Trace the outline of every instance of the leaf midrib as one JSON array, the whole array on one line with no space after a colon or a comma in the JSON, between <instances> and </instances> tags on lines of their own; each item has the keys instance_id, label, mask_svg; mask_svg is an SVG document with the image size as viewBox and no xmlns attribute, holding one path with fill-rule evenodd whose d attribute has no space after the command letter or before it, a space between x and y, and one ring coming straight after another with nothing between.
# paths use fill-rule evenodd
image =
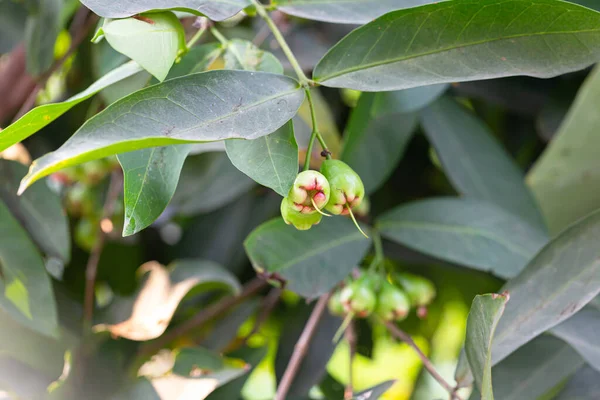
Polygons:
<instances>
[{"instance_id":1,"label":"leaf midrib","mask_svg":"<svg viewBox=\"0 0 600 400\"><path fill-rule=\"evenodd\" d=\"M404 61L420 57L437 54L470 47L513 39L523 38L528 37L560 35L591 33L596 33L600 32L600 28L595 29L570 31L547 32L543 32L531 34L522 34L503 37L495 39L479 41L452 47L448 47L406 56L398 57L387 60L374 62L367 64L361 64L351 68L343 69L329 75L314 78L315 81L322 82L347 74L359 71ZM336 45L332 50L336 48Z\"/></svg>"}]
</instances>

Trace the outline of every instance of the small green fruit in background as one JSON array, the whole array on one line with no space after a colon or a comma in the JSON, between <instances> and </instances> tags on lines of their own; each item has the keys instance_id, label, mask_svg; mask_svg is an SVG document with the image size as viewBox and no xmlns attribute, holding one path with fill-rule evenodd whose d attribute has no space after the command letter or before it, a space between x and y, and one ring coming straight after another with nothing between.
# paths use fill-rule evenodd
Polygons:
<instances>
[{"instance_id":1,"label":"small green fruit in background","mask_svg":"<svg viewBox=\"0 0 600 400\"><path fill-rule=\"evenodd\" d=\"M331 190L331 195L326 207L326 210L336 215L346 215L350 214L350 209L357 207L362 203L365 193L363 182L357 173L349 166L345 163L339 160L324 160L321 166L321 172L329 182Z\"/></svg>"},{"instance_id":2,"label":"small green fruit in background","mask_svg":"<svg viewBox=\"0 0 600 400\"><path fill-rule=\"evenodd\" d=\"M98 238L99 233L98 229L99 223L96 219L86 218L81 218L77 223L75 230L75 243L81 248L87 251L91 251L95 244Z\"/></svg>"},{"instance_id":3,"label":"small green fruit in background","mask_svg":"<svg viewBox=\"0 0 600 400\"><path fill-rule=\"evenodd\" d=\"M427 306L432 302L436 295L436 289L433 283L429 280L421 276L408 273L399 273L395 275L395 280L401 285L408 295L413 306L417 307L417 314L420 318L424 318L427 314Z\"/></svg>"},{"instance_id":4,"label":"small green fruit in background","mask_svg":"<svg viewBox=\"0 0 600 400\"><path fill-rule=\"evenodd\" d=\"M74 216L83 216L92 214L95 210L95 200L93 191L87 186L81 183L76 183L67 190L66 197L66 208L69 213Z\"/></svg>"},{"instance_id":5,"label":"small green fruit in background","mask_svg":"<svg viewBox=\"0 0 600 400\"><path fill-rule=\"evenodd\" d=\"M376 307L377 301L375 290L373 286L373 282L368 279L361 277L344 288L340 294L340 299L347 313L351 313L361 318L365 318L372 314Z\"/></svg>"},{"instance_id":6,"label":"small green fruit in background","mask_svg":"<svg viewBox=\"0 0 600 400\"><path fill-rule=\"evenodd\" d=\"M297 175L293 185L288 194L288 198L293 209L304 214L312 214L318 212L326 206L330 197L330 186L328 181L323 174L317 171L309 170L304 171Z\"/></svg>"},{"instance_id":7,"label":"small green fruit in background","mask_svg":"<svg viewBox=\"0 0 600 400\"><path fill-rule=\"evenodd\" d=\"M316 212L312 214L306 214L296 211L292 206L292 202L290 202L288 198L283 198L281 204L280 208L281 214L286 224L293 225L296 229L301 230L308 230L314 225L318 224L322 220L322 215Z\"/></svg>"},{"instance_id":8,"label":"small green fruit in background","mask_svg":"<svg viewBox=\"0 0 600 400\"><path fill-rule=\"evenodd\" d=\"M399 288L388 282L384 282L378 295L376 311L374 312L385 321L399 321L403 320L407 317L411 307L411 303L409 298L405 292Z\"/></svg>"},{"instance_id":9,"label":"small green fruit in background","mask_svg":"<svg viewBox=\"0 0 600 400\"><path fill-rule=\"evenodd\" d=\"M336 290L331 296L328 303L328 308L331 314L337 316L342 316L346 315L346 310L345 312L344 306L341 300L341 290Z\"/></svg>"}]
</instances>

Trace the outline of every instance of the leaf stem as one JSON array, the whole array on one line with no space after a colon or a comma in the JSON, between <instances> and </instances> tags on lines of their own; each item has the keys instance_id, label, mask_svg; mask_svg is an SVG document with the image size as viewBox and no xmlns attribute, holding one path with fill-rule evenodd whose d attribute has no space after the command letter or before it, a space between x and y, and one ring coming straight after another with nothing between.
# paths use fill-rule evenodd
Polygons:
<instances>
[{"instance_id":1,"label":"leaf stem","mask_svg":"<svg viewBox=\"0 0 600 400\"><path fill-rule=\"evenodd\" d=\"M392 335L396 338L403 341L413 348L421 360L424 366L431 375L450 395L452 400L461 400L456 393L454 389L437 371L430 360L427 357L420 349L411 337L405 332L396 326L393 322L389 322L381 320Z\"/></svg>"},{"instance_id":2,"label":"leaf stem","mask_svg":"<svg viewBox=\"0 0 600 400\"><path fill-rule=\"evenodd\" d=\"M229 40L222 35L218 30L218 29L213 26L210 29L211 33L223 46L225 49L229 44Z\"/></svg>"},{"instance_id":3,"label":"leaf stem","mask_svg":"<svg viewBox=\"0 0 600 400\"><path fill-rule=\"evenodd\" d=\"M295 346L294 351L285 371L282 379L275 396L274 400L285 400L295 377L300 367L311 341L313 336L316 331L318 324L326 308L330 295L328 292L320 297L311 314L298 341Z\"/></svg>"},{"instance_id":4,"label":"leaf stem","mask_svg":"<svg viewBox=\"0 0 600 400\"><path fill-rule=\"evenodd\" d=\"M201 27L188 42L187 41L186 47L188 51L198 42L205 32L206 32L207 28L206 24L202 24Z\"/></svg>"},{"instance_id":5,"label":"leaf stem","mask_svg":"<svg viewBox=\"0 0 600 400\"><path fill-rule=\"evenodd\" d=\"M315 139L319 139L318 140L322 147L327 159L331 159L331 154L323 138L318 129L317 119L316 115L316 111L313 98L309 88L305 88L306 95L309 106L311 116L312 130L311 136L307 148L303 171L307 171L310 167L310 161L312 157L312 150L314 145Z\"/></svg>"},{"instance_id":6,"label":"leaf stem","mask_svg":"<svg viewBox=\"0 0 600 400\"><path fill-rule=\"evenodd\" d=\"M353 391L353 362L357 351L357 341L355 325L352 321L345 332L346 339L348 343L349 349L349 372L348 381L344 393L344 400L352 400L354 396Z\"/></svg>"},{"instance_id":7,"label":"leaf stem","mask_svg":"<svg viewBox=\"0 0 600 400\"><path fill-rule=\"evenodd\" d=\"M258 14L266 23L288 59L298 78L303 87L307 87L312 81L307 78L299 64L299 63L295 56L289 47L283 35L275 23L271 18L265 7L258 0L251 0L253 5L255 5Z\"/></svg>"}]
</instances>

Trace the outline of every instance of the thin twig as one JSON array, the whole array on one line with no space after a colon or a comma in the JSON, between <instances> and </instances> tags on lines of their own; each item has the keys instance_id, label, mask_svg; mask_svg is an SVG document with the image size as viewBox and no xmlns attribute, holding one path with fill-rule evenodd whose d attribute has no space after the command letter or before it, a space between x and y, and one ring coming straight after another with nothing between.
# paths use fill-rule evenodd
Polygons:
<instances>
[{"instance_id":1,"label":"thin twig","mask_svg":"<svg viewBox=\"0 0 600 400\"><path fill-rule=\"evenodd\" d=\"M149 343L141 348L140 355L145 356L150 356L166 346L173 341L184 335L223 313L229 309L241 303L248 298L253 296L269 285L264 279L257 277L246 284L241 293L236 296L232 296L226 297L204 309L194 316L164 334L155 341Z\"/></svg>"},{"instance_id":2,"label":"thin twig","mask_svg":"<svg viewBox=\"0 0 600 400\"><path fill-rule=\"evenodd\" d=\"M396 338L405 342L416 351L424 366L436 381L451 395L451 399L461 400L456 394L453 386L448 383L437 371L431 362L408 334L399 328L392 322L384 322L389 332Z\"/></svg>"},{"instance_id":3,"label":"thin twig","mask_svg":"<svg viewBox=\"0 0 600 400\"><path fill-rule=\"evenodd\" d=\"M107 232L102 229L102 223L105 219L109 219L113 213L115 204L122 188L122 177L120 171L113 171L111 175L110 182L103 209L101 222L98 227L98 235L95 243L91 251L86 267L86 279L84 299L84 321L88 326L91 325L93 319L95 287L98 265L102 251L104 247Z\"/></svg>"},{"instance_id":4,"label":"thin twig","mask_svg":"<svg viewBox=\"0 0 600 400\"><path fill-rule=\"evenodd\" d=\"M295 346L294 351L285 371L280 384L277 390L274 400L285 400L288 392L298 371L307 351L318 324L326 308L330 294L321 295L308 320L300 337Z\"/></svg>"},{"instance_id":5,"label":"thin twig","mask_svg":"<svg viewBox=\"0 0 600 400\"><path fill-rule=\"evenodd\" d=\"M348 382L345 388L344 395L344 400L352 400L354 395L353 392L353 363L356 353L357 340L355 326L354 322L351 322L346 331L345 334L349 347L349 373Z\"/></svg>"},{"instance_id":6,"label":"thin twig","mask_svg":"<svg viewBox=\"0 0 600 400\"><path fill-rule=\"evenodd\" d=\"M262 326L267 320L278 303L280 298L283 291L282 288L274 287L268 294L264 299L262 303L261 310L258 316L250 333L244 337L244 342L246 342L255 334L259 331Z\"/></svg>"},{"instance_id":7,"label":"thin twig","mask_svg":"<svg viewBox=\"0 0 600 400\"><path fill-rule=\"evenodd\" d=\"M77 31L72 33L74 37L68 50L64 56L54 62L50 68L38 78L37 83L34 87L25 101L13 119L13 123L16 121L34 107L39 91L44 88L48 80L54 73L60 69L65 62L79 46L88 35L91 30L95 25L98 19L96 15L92 14L89 16L84 24L79 23L82 17L78 14L74 19L74 24L77 23L79 25ZM86 15L90 13L88 9L84 6L82 6L78 12Z\"/></svg>"}]
</instances>

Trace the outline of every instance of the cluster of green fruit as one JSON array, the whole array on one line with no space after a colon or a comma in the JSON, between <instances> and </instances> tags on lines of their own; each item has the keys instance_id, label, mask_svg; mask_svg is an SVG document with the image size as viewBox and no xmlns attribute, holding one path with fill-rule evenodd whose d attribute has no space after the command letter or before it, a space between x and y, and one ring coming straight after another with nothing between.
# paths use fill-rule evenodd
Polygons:
<instances>
[{"instance_id":1,"label":"cluster of green fruit","mask_svg":"<svg viewBox=\"0 0 600 400\"><path fill-rule=\"evenodd\" d=\"M106 191L107 177L112 171L120 167L115 157L91 161L84 164L62 170L52 175L52 179L60 184L64 189L65 206L69 215L78 219L74 228L74 240L79 247L89 252L97 241L103 210L103 197ZM123 223L117 219L123 214L123 206L121 201L116 201L113 216L109 224L111 228Z\"/></svg>"},{"instance_id":2,"label":"cluster of green fruit","mask_svg":"<svg viewBox=\"0 0 600 400\"><path fill-rule=\"evenodd\" d=\"M411 308L416 308L418 318L425 318L427 314L427 306L432 302L436 295L435 287L432 282L423 277L408 273L402 273L394 274L392 278L395 284L390 283L387 279L376 273L365 273L358 278L348 283L342 288L334 292L329 301L329 310L334 315L345 316L349 315L360 318L366 318L373 315L385 321L402 321L408 316Z\"/></svg>"},{"instance_id":3,"label":"cluster of green fruit","mask_svg":"<svg viewBox=\"0 0 600 400\"><path fill-rule=\"evenodd\" d=\"M292 225L299 230L307 230L320 222L323 216L331 216L322 211L323 209L335 215L350 215L354 220L354 215L352 211L362 204L365 193L363 182L355 171L345 163L339 160L324 160L321 166L320 172L312 170L302 171L296 178L294 183L287 196L281 201L281 213L285 222Z\"/></svg>"}]
</instances>

